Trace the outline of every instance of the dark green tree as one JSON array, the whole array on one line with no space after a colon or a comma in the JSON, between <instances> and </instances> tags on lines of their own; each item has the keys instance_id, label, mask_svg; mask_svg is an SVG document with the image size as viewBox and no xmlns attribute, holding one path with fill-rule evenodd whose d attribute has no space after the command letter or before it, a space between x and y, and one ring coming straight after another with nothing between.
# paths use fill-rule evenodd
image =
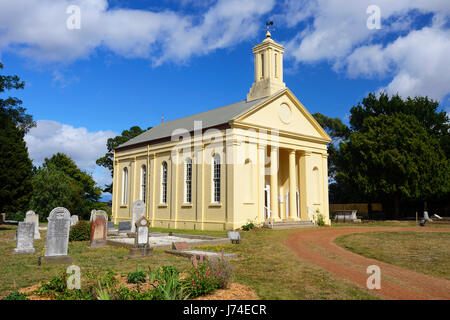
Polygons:
<instances>
[{"instance_id":1,"label":"dark green tree","mask_svg":"<svg viewBox=\"0 0 450 320\"><path fill-rule=\"evenodd\" d=\"M31 180L32 174L32 165L24 139L24 135L31 127L35 126L31 116L25 113L26 109L21 105L22 101L13 97L4 98L0 96L0 167L2 170L0 172L0 211L4 211L14 213L26 210L28 205L32 190ZM24 82L20 81L19 76L0 75L0 95L7 90L24 88ZM4 65L0 62L0 71Z\"/></svg>"},{"instance_id":2,"label":"dark green tree","mask_svg":"<svg viewBox=\"0 0 450 320\"><path fill-rule=\"evenodd\" d=\"M409 97L404 100L398 95L394 95L391 97L385 93L381 93L379 97L371 93L356 106L352 107L350 111L351 115L350 120L350 125L353 132L361 130L365 118L370 117L375 117L381 115L392 115L398 113L414 116L418 121L427 131L430 135L438 140L448 159L450 156L450 120L447 114L444 110L439 110L439 102L433 100L426 97L417 97L413 98Z\"/></svg>"},{"instance_id":3,"label":"dark green tree","mask_svg":"<svg viewBox=\"0 0 450 320\"><path fill-rule=\"evenodd\" d=\"M46 221L45 219L55 207L65 207L73 214L79 214L80 207L84 206L83 200L80 196L83 192L80 184L62 171L52 166L47 167L39 167L33 177L33 187L34 191L30 203L30 208L38 213L42 221Z\"/></svg>"},{"instance_id":4,"label":"dark green tree","mask_svg":"<svg viewBox=\"0 0 450 320\"><path fill-rule=\"evenodd\" d=\"M137 136L144 132L139 126L134 126L127 130L122 131L121 135L117 136L113 138L109 138L106 145L107 147L107 153L102 157L96 160L96 164L104 167L110 170L112 178L114 173L113 171L114 169L113 161L114 155L114 149L120 145ZM112 189L113 187L112 182L110 185L106 185L103 191L106 192L112 193Z\"/></svg>"},{"instance_id":5,"label":"dark green tree","mask_svg":"<svg viewBox=\"0 0 450 320\"><path fill-rule=\"evenodd\" d=\"M442 196L450 192L450 165L437 139L428 132L415 116L402 113L394 113L390 115L367 116L358 126L358 130L350 134L348 141L340 144L340 150L339 169L336 176L338 182L352 186L355 194L364 195L369 202L373 200L389 201L394 204L394 218L399 217L401 200L426 200Z\"/></svg>"},{"instance_id":6,"label":"dark green tree","mask_svg":"<svg viewBox=\"0 0 450 320\"><path fill-rule=\"evenodd\" d=\"M0 112L0 182L0 212L16 213L22 211L26 211L33 190L31 181L33 168L24 139L24 133L11 118L10 116Z\"/></svg>"},{"instance_id":7,"label":"dark green tree","mask_svg":"<svg viewBox=\"0 0 450 320\"><path fill-rule=\"evenodd\" d=\"M331 181L334 181L337 168L336 165L339 155L339 143L345 141L351 133L349 128L343 123L341 119L337 118L330 118L320 113L311 114L315 119L322 127L325 130L332 140L328 145L328 174Z\"/></svg>"},{"instance_id":8,"label":"dark green tree","mask_svg":"<svg viewBox=\"0 0 450 320\"><path fill-rule=\"evenodd\" d=\"M95 186L96 183L90 174L87 173L78 168L74 161L64 153L58 153L49 158L45 158L43 165L44 168L52 167L56 169L61 171L74 180L79 184L82 191L80 195L82 199L85 199L89 201L95 202L99 200L102 193L101 188Z\"/></svg>"}]
</instances>

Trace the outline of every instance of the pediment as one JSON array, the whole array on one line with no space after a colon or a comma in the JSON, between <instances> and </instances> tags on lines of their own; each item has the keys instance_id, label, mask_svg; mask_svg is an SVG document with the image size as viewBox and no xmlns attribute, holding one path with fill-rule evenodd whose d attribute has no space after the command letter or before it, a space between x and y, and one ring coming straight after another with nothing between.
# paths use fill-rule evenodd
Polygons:
<instances>
[{"instance_id":1,"label":"pediment","mask_svg":"<svg viewBox=\"0 0 450 320\"><path fill-rule=\"evenodd\" d=\"M270 128L276 129L280 132L323 139L330 141L331 139L325 131L289 89L285 89L266 99L251 109L240 115L235 119L236 123L246 124L253 127Z\"/></svg>"}]
</instances>

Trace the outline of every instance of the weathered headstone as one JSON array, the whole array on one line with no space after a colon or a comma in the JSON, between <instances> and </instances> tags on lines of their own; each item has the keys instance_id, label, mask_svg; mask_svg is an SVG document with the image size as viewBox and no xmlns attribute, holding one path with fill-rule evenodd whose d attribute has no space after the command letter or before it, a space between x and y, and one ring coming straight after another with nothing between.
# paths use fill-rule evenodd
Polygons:
<instances>
[{"instance_id":1,"label":"weathered headstone","mask_svg":"<svg viewBox=\"0 0 450 320\"><path fill-rule=\"evenodd\" d=\"M106 245L106 234L107 230L106 226L107 222L104 216L98 214L92 224L91 231L91 242L90 246L93 247L105 247Z\"/></svg>"},{"instance_id":2,"label":"weathered headstone","mask_svg":"<svg viewBox=\"0 0 450 320\"><path fill-rule=\"evenodd\" d=\"M91 223L94 219L94 218L96 211L94 208L93 210L91 210L90 221Z\"/></svg>"},{"instance_id":3,"label":"weathered headstone","mask_svg":"<svg viewBox=\"0 0 450 320\"><path fill-rule=\"evenodd\" d=\"M152 255L153 249L149 245L149 231L148 229L149 225L149 221L145 217L141 217L135 224L135 231L136 229L135 238L135 246L132 248L130 248L129 258L135 258L144 257Z\"/></svg>"},{"instance_id":4,"label":"weathered headstone","mask_svg":"<svg viewBox=\"0 0 450 320\"><path fill-rule=\"evenodd\" d=\"M65 208L61 207L57 207L52 210L48 218L48 222L46 244L46 248L45 253L44 260L49 263L72 263L72 258L67 255L68 251L68 245L70 226L71 221L70 216L70 212Z\"/></svg>"},{"instance_id":5,"label":"weathered headstone","mask_svg":"<svg viewBox=\"0 0 450 320\"><path fill-rule=\"evenodd\" d=\"M136 232L135 225L136 223L140 218L145 216L145 204L142 200L138 200L134 202L132 206L132 215L131 228L131 232L134 233Z\"/></svg>"},{"instance_id":6,"label":"weathered headstone","mask_svg":"<svg viewBox=\"0 0 450 320\"><path fill-rule=\"evenodd\" d=\"M0 224L4 224L6 220L6 213L0 213Z\"/></svg>"},{"instance_id":7,"label":"weathered headstone","mask_svg":"<svg viewBox=\"0 0 450 320\"><path fill-rule=\"evenodd\" d=\"M172 242L172 249L175 250L188 250L189 248L188 244L185 242Z\"/></svg>"},{"instance_id":8,"label":"weathered headstone","mask_svg":"<svg viewBox=\"0 0 450 320\"><path fill-rule=\"evenodd\" d=\"M79 222L79 218L78 215L72 215L71 218L71 227L75 225Z\"/></svg>"},{"instance_id":9,"label":"weathered headstone","mask_svg":"<svg viewBox=\"0 0 450 320\"><path fill-rule=\"evenodd\" d=\"M34 239L40 239L39 224L39 217L34 211L30 210L26 212L25 220L23 221L27 222L34 223Z\"/></svg>"},{"instance_id":10,"label":"weathered headstone","mask_svg":"<svg viewBox=\"0 0 450 320\"><path fill-rule=\"evenodd\" d=\"M107 222L108 222L109 218L108 219L108 214L103 210L97 210L95 214L95 216L99 216L100 215L104 217Z\"/></svg>"},{"instance_id":11,"label":"weathered headstone","mask_svg":"<svg viewBox=\"0 0 450 320\"><path fill-rule=\"evenodd\" d=\"M232 231L228 231L228 237L234 245L235 244L239 244L241 241L241 237L239 232Z\"/></svg>"},{"instance_id":12,"label":"weathered headstone","mask_svg":"<svg viewBox=\"0 0 450 320\"><path fill-rule=\"evenodd\" d=\"M119 233L126 232L130 232L131 230L131 223L128 221L124 221L126 222L119 222L118 226L119 232Z\"/></svg>"},{"instance_id":13,"label":"weathered headstone","mask_svg":"<svg viewBox=\"0 0 450 320\"><path fill-rule=\"evenodd\" d=\"M31 254L35 253L34 244L34 230L35 232L34 222L19 222L17 232L17 246L14 250L14 254Z\"/></svg>"}]
</instances>

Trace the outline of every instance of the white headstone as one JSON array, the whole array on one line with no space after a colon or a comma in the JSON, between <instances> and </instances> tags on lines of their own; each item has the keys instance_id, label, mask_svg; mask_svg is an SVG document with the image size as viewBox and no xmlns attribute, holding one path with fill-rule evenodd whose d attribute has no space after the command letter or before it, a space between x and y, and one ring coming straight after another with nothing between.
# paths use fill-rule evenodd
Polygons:
<instances>
[{"instance_id":1,"label":"white headstone","mask_svg":"<svg viewBox=\"0 0 450 320\"><path fill-rule=\"evenodd\" d=\"M34 222L19 222L17 232L17 246L14 250L14 253L19 254L31 254L35 252L34 246L34 232L35 228L34 226Z\"/></svg>"},{"instance_id":2,"label":"white headstone","mask_svg":"<svg viewBox=\"0 0 450 320\"><path fill-rule=\"evenodd\" d=\"M145 204L142 200L138 200L134 202L132 208L132 215L131 232L134 233L136 232L136 228L135 223L141 218L145 216Z\"/></svg>"},{"instance_id":3,"label":"white headstone","mask_svg":"<svg viewBox=\"0 0 450 320\"><path fill-rule=\"evenodd\" d=\"M135 227L137 228L136 233L136 244L135 242L136 247L146 247L148 246L149 238L149 234L148 229L149 225L148 220L144 217L142 217L136 222Z\"/></svg>"},{"instance_id":4,"label":"white headstone","mask_svg":"<svg viewBox=\"0 0 450 320\"><path fill-rule=\"evenodd\" d=\"M91 223L94 219L94 218L96 211L94 208L93 210L91 210L90 221Z\"/></svg>"},{"instance_id":5,"label":"white headstone","mask_svg":"<svg viewBox=\"0 0 450 320\"><path fill-rule=\"evenodd\" d=\"M77 224L79 220L79 219L78 215L72 215L71 218L71 226L73 226Z\"/></svg>"},{"instance_id":6,"label":"white headstone","mask_svg":"<svg viewBox=\"0 0 450 320\"><path fill-rule=\"evenodd\" d=\"M68 249L68 245L70 226L71 221L70 216L70 212L65 208L61 207L57 207L52 210L48 218L48 222L46 244L45 256L63 256L67 255Z\"/></svg>"},{"instance_id":7,"label":"white headstone","mask_svg":"<svg viewBox=\"0 0 450 320\"><path fill-rule=\"evenodd\" d=\"M23 221L27 222L34 223L34 239L40 239L39 224L39 215L37 215L34 211L30 210L26 212L25 220Z\"/></svg>"}]
</instances>

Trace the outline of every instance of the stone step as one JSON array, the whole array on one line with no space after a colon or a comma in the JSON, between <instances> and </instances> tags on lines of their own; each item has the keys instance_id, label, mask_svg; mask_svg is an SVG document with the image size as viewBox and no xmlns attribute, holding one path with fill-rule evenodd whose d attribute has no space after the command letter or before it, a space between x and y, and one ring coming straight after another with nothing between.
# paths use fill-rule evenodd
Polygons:
<instances>
[{"instance_id":1,"label":"stone step","mask_svg":"<svg viewBox=\"0 0 450 320\"><path fill-rule=\"evenodd\" d=\"M283 229L302 228L313 227L316 225L310 221L280 221L278 222L274 222L273 224L267 223L264 224L264 226L269 228L276 229Z\"/></svg>"}]
</instances>

